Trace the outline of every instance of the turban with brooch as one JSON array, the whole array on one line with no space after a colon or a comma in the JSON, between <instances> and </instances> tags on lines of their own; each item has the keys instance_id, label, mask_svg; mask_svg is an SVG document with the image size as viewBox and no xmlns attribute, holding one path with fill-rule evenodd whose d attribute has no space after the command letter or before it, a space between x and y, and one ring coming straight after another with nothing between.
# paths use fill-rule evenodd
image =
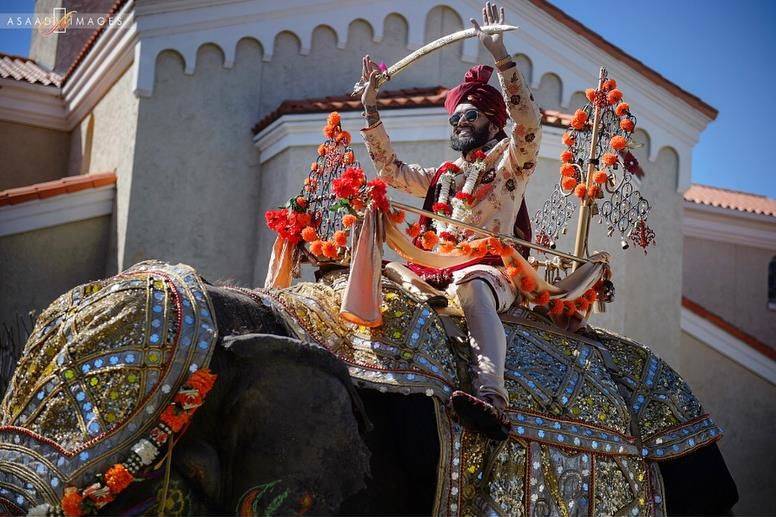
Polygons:
<instances>
[{"instance_id":1,"label":"turban with brooch","mask_svg":"<svg viewBox=\"0 0 776 517\"><path fill-rule=\"evenodd\" d=\"M447 93L444 105L448 113L452 114L460 103L469 103L475 106L484 114L499 128L504 128L507 117L506 108L502 94L499 90L489 85L488 82L493 72L493 68L485 65L478 65L469 69L465 75L464 82L453 88Z\"/></svg>"}]
</instances>

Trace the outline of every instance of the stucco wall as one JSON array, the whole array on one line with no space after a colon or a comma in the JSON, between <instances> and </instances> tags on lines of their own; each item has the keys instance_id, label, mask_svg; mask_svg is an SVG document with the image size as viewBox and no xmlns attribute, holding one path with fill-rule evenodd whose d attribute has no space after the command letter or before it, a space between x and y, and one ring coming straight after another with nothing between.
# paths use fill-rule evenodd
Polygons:
<instances>
[{"instance_id":1,"label":"stucco wall","mask_svg":"<svg viewBox=\"0 0 776 517\"><path fill-rule=\"evenodd\" d=\"M259 115L259 87L262 75L261 48L255 41L246 39L239 44L234 67L229 69L222 68L223 56L217 46L200 47L196 70L192 76L184 75L182 62L176 53L164 53L159 57L154 96L142 99L139 106L138 133L133 164L126 232L126 245L121 256L125 267L146 258L185 262L195 267L210 280L230 278L248 286L252 278L257 228L260 222L257 204L259 183L258 172L258 151L252 144L251 128Z\"/></svg>"},{"instance_id":2,"label":"stucco wall","mask_svg":"<svg viewBox=\"0 0 776 517\"><path fill-rule=\"evenodd\" d=\"M776 311L767 309L768 295L768 264L776 254L776 250L769 250L690 237L685 237L684 242L684 282L683 291L687 297L771 346L776 348Z\"/></svg>"},{"instance_id":3,"label":"stucco wall","mask_svg":"<svg viewBox=\"0 0 776 517\"><path fill-rule=\"evenodd\" d=\"M117 190L114 214L112 218L107 270L110 275L121 270L120 259L126 234L127 215L130 209L130 191L136 139L135 133L137 125L139 99L132 93L133 81L133 69L131 65L122 74L91 111L70 133L70 161L68 170L70 174L115 171L117 175ZM91 135L91 145L87 144Z\"/></svg>"},{"instance_id":4,"label":"stucco wall","mask_svg":"<svg viewBox=\"0 0 776 517\"><path fill-rule=\"evenodd\" d=\"M24 314L33 308L39 313L60 295L79 284L105 276L106 262L110 228L110 216L103 216L28 232L0 237L0 317L0 322L11 322L15 313Z\"/></svg>"},{"instance_id":5,"label":"stucco wall","mask_svg":"<svg viewBox=\"0 0 776 517\"><path fill-rule=\"evenodd\" d=\"M681 334L681 363L679 372L689 384L706 409L725 432L719 444L729 469L738 487L740 498L733 510L735 515L776 515L776 493L774 489L773 473L776 469L776 446L773 439L773 425L776 420L776 386L749 371L686 333Z\"/></svg>"},{"instance_id":6,"label":"stucco wall","mask_svg":"<svg viewBox=\"0 0 776 517\"><path fill-rule=\"evenodd\" d=\"M0 190L29 185L34 183L48 181L60 178L67 175L69 144L68 133L51 129L36 127L4 121L0 121L0 154L2 161L0 168Z\"/></svg>"}]
</instances>

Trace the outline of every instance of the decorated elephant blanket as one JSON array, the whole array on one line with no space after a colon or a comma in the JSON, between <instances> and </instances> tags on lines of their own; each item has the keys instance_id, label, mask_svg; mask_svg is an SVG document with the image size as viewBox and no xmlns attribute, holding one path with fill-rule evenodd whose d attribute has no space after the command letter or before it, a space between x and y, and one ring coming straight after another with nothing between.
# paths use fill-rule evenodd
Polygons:
<instances>
[{"instance_id":1,"label":"decorated elephant blanket","mask_svg":"<svg viewBox=\"0 0 776 517\"><path fill-rule=\"evenodd\" d=\"M218 336L212 306L201 279L190 266L146 261L108 279L82 285L59 297L38 317L2 405L0 428L0 513L7 514L88 513L88 505L106 504L140 472L163 460L164 445L185 428L189 416L202 401L213 380L206 370Z\"/></svg>"},{"instance_id":2,"label":"decorated elephant blanket","mask_svg":"<svg viewBox=\"0 0 776 517\"><path fill-rule=\"evenodd\" d=\"M582 335L563 332L527 308L515 308L502 316L508 341L505 381L510 397L511 434L507 442L493 442L460 426L446 404L452 392L468 385L468 346L446 337L450 330L432 308L383 277L382 327L368 328L349 323L339 317L341 298L348 278L344 272L332 272L317 283L303 283L281 290L259 290L260 298L283 318L290 332L298 339L323 346L347 364L353 381L360 386L385 392L423 393L433 398L441 446L434 515L664 515L665 505L661 477L657 462L680 456L719 439L721 432L678 374L643 345L599 328ZM462 329L465 324L460 318L453 323Z\"/></svg>"}]
</instances>

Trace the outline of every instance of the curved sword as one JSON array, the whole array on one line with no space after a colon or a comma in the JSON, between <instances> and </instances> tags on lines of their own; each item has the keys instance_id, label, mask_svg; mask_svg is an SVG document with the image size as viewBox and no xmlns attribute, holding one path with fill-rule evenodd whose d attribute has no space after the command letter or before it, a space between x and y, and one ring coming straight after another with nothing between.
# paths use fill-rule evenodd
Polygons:
<instances>
[{"instance_id":1,"label":"curved sword","mask_svg":"<svg viewBox=\"0 0 776 517\"><path fill-rule=\"evenodd\" d=\"M423 46L399 61L377 76L377 89L387 82L394 76L398 74L406 68L413 62L438 49L461 40L467 39L477 35L475 28L470 28L447 35ZM487 34L492 34L510 31L518 29L518 26L493 24L482 26L481 31ZM359 95L364 90L366 83L360 80L354 86L351 96Z\"/></svg>"}]
</instances>

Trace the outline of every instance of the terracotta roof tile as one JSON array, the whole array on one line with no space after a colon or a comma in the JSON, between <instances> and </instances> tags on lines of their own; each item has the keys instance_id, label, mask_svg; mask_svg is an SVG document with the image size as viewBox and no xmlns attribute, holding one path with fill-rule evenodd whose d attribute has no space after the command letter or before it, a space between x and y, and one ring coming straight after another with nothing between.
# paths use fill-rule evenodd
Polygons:
<instances>
[{"instance_id":1,"label":"terracotta roof tile","mask_svg":"<svg viewBox=\"0 0 776 517\"><path fill-rule=\"evenodd\" d=\"M737 327L695 302L684 296L682 298L682 306L715 325L724 331L745 343L749 346L772 360L776 360L776 349L761 341Z\"/></svg>"},{"instance_id":2,"label":"terracotta roof tile","mask_svg":"<svg viewBox=\"0 0 776 517\"><path fill-rule=\"evenodd\" d=\"M64 74L63 77L63 83L65 82L83 60L94 45L99 37L108 25L104 24L99 29L95 30L83 46L72 63ZM118 12L129 0L116 0L105 16L108 17Z\"/></svg>"},{"instance_id":3,"label":"terracotta roof tile","mask_svg":"<svg viewBox=\"0 0 776 517\"><path fill-rule=\"evenodd\" d=\"M58 87L62 85L62 76L53 72L46 70L38 65L34 60L25 57L8 54L0 52L0 77L21 81L25 81L32 84L41 84L47 86L51 85Z\"/></svg>"},{"instance_id":4,"label":"terracotta roof tile","mask_svg":"<svg viewBox=\"0 0 776 517\"><path fill-rule=\"evenodd\" d=\"M272 112L260 120L252 129L254 136L283 115L307 113L321 113L335 111L345 112L350 111L359 111L363 110L360 99L347 95L333 96L315 99L288 100L283 102ZM448 89L442 86L437 87L402 89L382 92L378 100L378 109L391 109L431 107L442 107ZM571 119L571 115L551 110L543 110L543 124L561 127L567 127Z\"/></svg>"},{"instance_id":5,"label":"terracotta roof tile","mask_svg":"<svg viewBox=\"0 0 776 517\"><path fill-rule=\"evenodd\" d=\"M116 175L114 171L104 173L96 173L66 177L56 180L0 191L0 206L14 205L34 200L43 199L51 197L114 184L116 183Z\"/></svg>"},{"instance_id":6,"label":"terracotta roof tile","mask_svg":"<svg viewBox=\"0 0 776 517\"><path fill-rule=\"evenodd\" d=\"M686 201L698 204L776 217L776 199L769 198L765 196L698 184L694 184L683 194Z\"/></svg>"}]
</instances>

